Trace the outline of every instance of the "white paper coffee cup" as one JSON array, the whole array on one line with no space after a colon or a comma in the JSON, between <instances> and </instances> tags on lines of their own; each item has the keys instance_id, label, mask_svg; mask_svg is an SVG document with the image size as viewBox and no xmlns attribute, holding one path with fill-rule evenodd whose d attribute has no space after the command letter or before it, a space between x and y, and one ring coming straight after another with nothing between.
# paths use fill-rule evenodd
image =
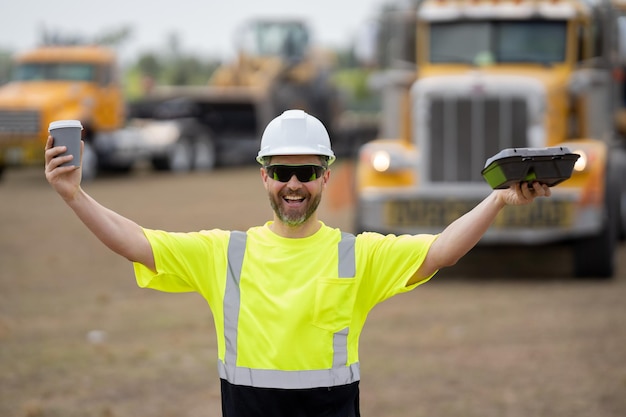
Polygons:
<instances>
[{"instance_id":1,"label":"white paper coffee cup","mask_svg":"<svg viewBox=\"0 0 626 417\"><path fill-rule=\"evenodd\" d=\"M50 123L48 129L53 139L53 146L67 146L67 151L58 156L73 155L73 159L71 161L61 164L61 166L80 166L80 147L83 126L79 120L58 120Z\"/></svg>"}]
</instances>

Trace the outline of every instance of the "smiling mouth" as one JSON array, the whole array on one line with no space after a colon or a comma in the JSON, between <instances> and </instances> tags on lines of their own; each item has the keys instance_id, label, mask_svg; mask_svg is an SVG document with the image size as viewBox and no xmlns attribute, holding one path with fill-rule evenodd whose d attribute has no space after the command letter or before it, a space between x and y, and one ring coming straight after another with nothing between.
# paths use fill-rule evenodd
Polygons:
<instances>
[{"instance_id":1,"label":"smiling mouth","mask_svg":"<svg viewBox=\"0 0 626 417\"><path fill-rule=\"evenodd\" d=\"M285 195L284 197L283 195L283 200L288 204L298 204L304 202L305 198L305 197L297 195Z\"/></svg>"}]
</instances>

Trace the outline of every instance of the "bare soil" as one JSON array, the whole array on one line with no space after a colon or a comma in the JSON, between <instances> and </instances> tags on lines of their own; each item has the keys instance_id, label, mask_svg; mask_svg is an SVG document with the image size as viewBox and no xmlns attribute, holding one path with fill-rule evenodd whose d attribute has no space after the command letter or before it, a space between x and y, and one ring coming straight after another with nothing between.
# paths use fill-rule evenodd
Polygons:
<instances>
[{"instance_id":1,"label":"bare soil","mask_svg":"<svg viewBox=\"0 0 626 417\"><path fill-rule=\"evenodd\" d=\"M626 417L626 250L623 244L619 250L617 276L611 280L582 280L570 278L571 256L566 247L502 248L477 248L458 264L411 293L395 297L373 309L361 340L361 400L363 417L434 416L497 417ZM0 417L216 417L221 415L215 339L211 314L205 302L196 294L167 294L137 288L130 263L111 253L88 232L46 183L41 169L9 170L0 186ZM234 167L213 172L175 175L138 170L126 176L101 178L83 187L103 204L148 227L179 231L215 228L242 229L265 222L272 215L256 167ZM320 215L330 225L352 230L350 164L336 166Z\"/></svg>"}]
</instances>

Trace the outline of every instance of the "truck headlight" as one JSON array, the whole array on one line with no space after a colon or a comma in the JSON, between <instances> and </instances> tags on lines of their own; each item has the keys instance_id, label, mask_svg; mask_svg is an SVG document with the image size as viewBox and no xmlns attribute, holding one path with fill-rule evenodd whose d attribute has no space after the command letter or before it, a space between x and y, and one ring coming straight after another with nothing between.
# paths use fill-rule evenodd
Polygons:
<instances>
[{"instance_id":1,"label":"truck headlight","mask_svg":"<svg viewBox=\"0 0 626 417\"><path fill-rule=\"evenodd\" d=\"M575 163L574 166L574 170L577 172L582 172L586 170L588 163L588 159L587 154L584 150L580 149L576 150L572 152L581 156L580 157Z\"/></svg>"},{"instance_id":2,"label":"truck headlight","mask_svg":"<svg viewBox=\"0 0 626 417\"><path fill-rule=\"evenodd\" d=\"M593 169L599 156L600 149L591 142L583 141L577 142L565 142L561 145L568 148L573 153L579 155L578 159L575 163L573 169L573 174L587 172Z\"/></svg>"},{"instance_id":3,"label":"truck headlight","mask_svg":"<svg viewBox=\"0 0 626 417\"><path fill-rule=\"evenodd\" d=\"M379 172L384 172L388 170L391 164L391 155L386 151L382 150L374 153L371 159L371 163L374 169Z\"/></svg>"},{"instance_id":4,"label":"truck headlight","mask_svg":"<svg viewBox=\"0 0 626 417\"><path fill-rule=\"evenodd\" d=\"M393 142L377 143L371 143L367 144L361 149L360 156L360 162L369 166L377 172L384 173L390 173L415 168L417 164L417 153L413 148L407 147L397 143Z\"/></svg>"}]
</instances>

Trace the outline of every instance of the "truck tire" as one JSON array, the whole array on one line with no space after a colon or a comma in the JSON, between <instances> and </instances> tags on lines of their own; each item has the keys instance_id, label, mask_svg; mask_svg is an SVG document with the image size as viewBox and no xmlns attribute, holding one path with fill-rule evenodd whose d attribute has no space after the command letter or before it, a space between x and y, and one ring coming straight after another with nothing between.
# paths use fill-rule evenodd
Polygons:
<instances>
[{"instance_id":1,"label":"truck tire","mask_svg":"<svg viewBox=\"0 0 626 417\"><path fill-rule=\"evenodd\" d=\"M178 173L182 173L191 171L193 164L193 147L191 143L188 139L182 137L172 145L168 152L152 159L153 168L158 171L170 171Z\"/></svg>"},{"instance_id":2,"label":"truck tire","mask_svg":"<svg viewBox=\"0 0 626 417\"><path fill-rule=\"evenodd\" d=\"M616 165L609 164L605 187L605 209L604 224L601 231L598 235L578 240L574 245L574 273L576 277L583 278L593 278L606 279L613 277L615 266L615 255L619 234L619 223L620 195L616 191L619 184L619 176L617 178Z\"/></svg>"},{"instance_id":3,"label":"truck tire","mask_svg":"<svg viewBox=\"0 0 626 417\"><path fill-rule=\"evenodd\" d=\"M619 234L618 238L620 242L626 241L626 150L623 146L611 152L611 157L613 161L613 165L617 167L617 180L619 183L618 188L616 189L619 194L619 208L618 213L619 229Z\"/></svg>"},{"instance_id":4,"label":"truck tire","mask_svg":"<svg viewBox=\"0 0 626 417\"><path fill-rule=\"evenodd\" d=\"M626 174L625 172L621 179L621 186L622 188L620 194L620 199L619 216L620 220L619 235L618 237L620 242L626 241Z\"/></svg>"},{"instance_id":5,"label":"truck tire","mask_svg":"<svg viewBox=\"0 0 626 417\"><path fill-rule=\"evenodd\" d=\"M618 215L618 237L617 235L618 241L622 242L626 241L626 171L620 178L620 187L618 195L619 200Z\"/></svg>"},{"instance_id":6,"label":"truck tire","mask_svg":"<svg viewBox=\"0 0 626 417\"><path fill-rule=\"evenodd\" d=\"M212 139L207 135L202 135L194 141L193 148L193 169L199 171L210 171L215 167L217 159L215 145Z\"/></svg>"},{"instance_id":7,"label":"truck tire","mask_svg":"<svg viewBox=\"0 0 626 417\"><path fill-rule=\"evenodd\" d=\"M83 181L90 181L94 180L97 176L99 171L99 160L98 155L96 151L90 142L85 141L84 146L82 157L81 166L81 177Z\"/></svg>"}]
</instances>

